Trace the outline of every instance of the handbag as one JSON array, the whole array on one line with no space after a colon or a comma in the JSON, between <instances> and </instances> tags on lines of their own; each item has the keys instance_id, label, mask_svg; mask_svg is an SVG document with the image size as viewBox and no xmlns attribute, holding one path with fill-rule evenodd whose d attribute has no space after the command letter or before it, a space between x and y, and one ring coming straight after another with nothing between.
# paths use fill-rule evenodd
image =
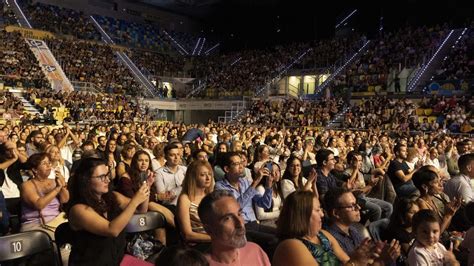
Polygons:
<instances>
[{"instance_id":1,"label":"handbag","mask_svg":"<svg viewBox=\"0 0 474 266\"><path fill-rule=\"evenodd\" d=\"M60 212L57 216L47 223L45 223L44 219L41 213L41 211L39 211L41 224L41 227L50 231L55 232L56 228L61 224L69 221L68 220L66 217L66 213L64 212Z\"/></svg>"}]
</instances>

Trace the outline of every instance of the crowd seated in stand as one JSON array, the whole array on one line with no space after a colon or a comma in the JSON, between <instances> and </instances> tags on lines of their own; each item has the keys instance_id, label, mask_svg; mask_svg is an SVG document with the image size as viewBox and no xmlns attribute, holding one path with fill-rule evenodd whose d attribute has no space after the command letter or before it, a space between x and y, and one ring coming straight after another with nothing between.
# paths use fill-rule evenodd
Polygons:
<instances>
[{"instance_id":1,"label":"crowd seated in stand","mask_svg":"<svg viewBox=\"0 0 474 266\"><path fill-rule=\"evenodd\" d=\"M18 25L18 23L16 19L16 17L12 9L7 5L3 2L0 2L0 25Z\"/></svg>"},{"instance_id":2,"label":"crowd seated in stand","mask_svg":"<svg viewBox=\"0 0 474 266\"><path fill-rule=\"evenodd\" d=\"M417 104L409 99L389 99L386 97L374 97L366 99L362 99L358 104L353 105L345 115L343 126L350 128L361 128L365 129L378 128L385 130L404 131L410 130L423 131L430 131L447 130L454 133L471 133L473 129L473 116L472 112L474 103L472 96L464 96L460 98L453 96L449 98L435 96L430 99L424 98Z\"/></svg>"},{"instance_id":3,"label":"crowd seated in stand","mask_svg":"<svg viewBox=\"0 0 474 266\"><path fill-rule=\"evenodd\" d=\"M7 32L4 30L0 30L0 38L2 41L0 44L0 80L4 81L6 86L43 87L47 86L48 82L45 77L45 76L35 57L24 40L20 33L14 32Z\"/></svg>"},{"instance_id":4,"label":"crowd seated in stand","mask_svg":"<svg viewBox=\"0 0 474 266\"><path fill-rule=\"evenodd\" d=\"M70 92L54 92L50 90L28 89L25 97L40 110L44 115L49 114L53 115L54 111L61 112L65 112L63 117L53 117L57 120L80 121L90 119L93 117L97 120L107 120L111 121L130 120L136 119L143 120L150 120L146 110L143 112L138 104L129 96L117 94L104 93Z\"/></svg>"},{"instance_id":5,"label":"crowd seated in stand","mask_svg":"<svg viewBox=\"0 0 474 266\"><path fill-rule=\"evenodd\" d=\"M265 85L289 64L300 54L308 48L306 44L291 44L291 45L271 47L265 50L249 50L229 53L202 58L195 58L194 64L196 76L206 80L206 84L205 89L201 91L199 97L207 97L211 98L222 97L228 97L245 95L250 96Z\"/></svg>"},{"instance_id":6,"label":"crowd seated in stand","mask_svg":"<svg viewBox=\"0 0 474 266\"><path fill-rule=\"evenodd\" d=\"M441 26L412 28L412 27L401 28L397 31L384 33L370 43L362 57L354 62L344 73L337 77L332 86L337 89L345 88L349 88L353 91L385 91L389 86L389 75L393 70L397 76L403 68L412 68L420 65L430 54L439 44L440 41L444 38L448 31L447 24Z\"/></svg>"},{"instance_id":7,"label":"crowd seated in stand","mask_svg":"<svg viewBox=\"0 0 474 266\"><path fill-rule=\"evenodd\" d=\"M152 50L158 52L165 52L169 49L166 45L165 37L161 33L158 27L150 23L143 24L102 16L94 16L97 20L116 44L137 48Z\"/></svg>"},{"instance_id":8,"label":"crowd seated in stand","mask_svg":"<svg viewBox=\"0 0 474 266\"><path fill-rule=\"evenodd\" d=\"M4 90L0 90L0 113L2 113L2 118L6 120L14 119L19 118L23 113L24 109L23 104L19 98L15 96L11 93Z\"/></svg>"},{"instance_id":9,"label":"crowd seated in stand","mask_svg":"<svg viewBox=\"0 0 474 266\"><path fill-rule=\"evenodd\" d=\"M30 4L20 1L25 11L25 13L31 22L33 28L39 29L63 35L71 35L78 39L99 40L101 37L99 32L95 28L89 18L82 13L71 9L40 3Z\"/></svg>"},{"instance_id":10,"label":"crowd seated in stand","mask_svg":"<svg viewBox=\"0 0 474 266\"><path fill-rule=\"evenodd\" d=\"M255 126L211 124L201 126L176 123L157 124L107 121L91 126L40 126L28 123L19 126L7 125L0 130L0 152L7 145L8 153L0 153L0 167L7 170L9 179L18 168L12 168L17 160L35 159L43 151L51 152L50 145L58 145L62 159L74 164L77 159L72 154L81 154L85 158L89 156L100 156L105 162L95 159L102 169L96 173L94 166L86 175L98 178L94 185L107 184L118 174L106 175L108 171L120 166L125 174L137 180L131 188L150 199L149 208L163 212L169 225L166 231L177 225L186 235L185 245L200 251L201 244L212 249L207 260L215 261L227 240L215 230L219 228L214 218L224 212L231 216L229 222L239 233L240 244L232 246L232 250L251 256L262 265L268 265L269 258L281 258L282 249L293 249L305 253L298 257L290 256L288 260L304 259L322 262L322 256L308 252L332 242L331 260L346 262L362 262L366 260L369 249L374 259L378 257L387 264L414 258L406 248L406 239L419 239L417 218L407 219L400 226L414 228L405 234L386 239L386 227L395 225L389 220L395 217L371 216L365 211L368 205L367 199L374 198L390 205L401 199L386 197L395 190L399 198L403 195L400 184L412 184L413 192L406 195L420 208L406 207L414 212L426 209L433 212L443 232L438 238L441 246L446 244L446 239L454 241L454 254L447 254L451 260L467 261L462 252L472 257L472 251L462 249L467 243L461 244L463 232L472 225L468 220L458 225L467 202L461 204L460 197L473 198L474 191L467 189L459 195L453 183L464 179L453 179L460 175L469 183L474 177L472 166L474 162L472 139L436 132L429 132L423 135L406 132L310 129L300 125L290 130L282 126ZM280 195L282 209L279 213L277 230L256 223L258 208L273 212L270 202L274 201L276 193ZM233 151L219 155L221 159L211 160L213 167L206 162L192 162L192 154L203 152L207 155L194 160L207 160L219 152L213 148L229 142ZM73 230L83 230L113 238L121 235L123 227L119 226L108 233L81 226L74 215ZM309 213L313 222L304 225L312 230L292 231L285 223L294 225L297 216L307 222ZM183 202L178 202L179 216L176 212L176 203L168 205L185 189L189 200L189 211L181 209ZM34 172L43 179L50 173L52 166L41 161L34 168ZM67 188L61 181L55 193L66 190L74 194L77 185L73 170ZM293 191L285 197L281 190L288 181L286 171L296 177ZM224 171L224 179L218 180L211 194L216 165ZM137 190L145 168L148 187ZM155 165L152 155L165 154L166 161ZM175 171L190 171L183 179L174 179ZM444 214L437 212L436 207L429 204L430 200L445 207ZM169 246L184 239L159 238ZM284 178L277 178L269 169L278 166ZM294 206L305 206L306 211L292 215ZM276 232L288 239L276 246ZM359 230L369 218L368 235ZM55 98L77 99L80 95L62 95ZM98 95L86 95L90 102L97 101ZM120 261L123 254L122 245L118 257L107 258ZM361 187L359 182L366 177L371 181ZM437 198L443 191L452 198ZM84 246L73 242L73 251ZM172 183L174 195L166 192ZM392 250L391 256L385 256L383 250ZM407 157L406 151L415 152L415 156ZM242 177L247 168L250 173L250 177ZM450 183L449 190L444 190L443 183ZM374 242L364 240L365 235L372 237ZM393 215L400 215L398 204ZM118 194L119 202L128 200ZM81 241L91 241L85 234ZM244 233L252 243L244 241ZM240 184L240 191L232 186ZM208 209L212 201L216 207ZM186 136L185 146L180 142ZM65 148L71 156L62 153ZM325 223L329 216L332 224ZM43 94L43 98L55 96ZM198 132L192 136L188 131ZM93 159L82 159L84 163ZM327 217L322 211L330 212ZM107 144L107 138L114 143ZM239 216L238 209L244 209ZM73 260L79 260L74 253ZM155 177L154 172L162 173ZM337 192L342 186L345 190Z\"/></svg>"},{"instance_id":11,"label":"crowd seated in stand","mask_svg":"<svg viewBox=\"0 0 474 266\"><path fill-rule=\"evenodd\" d=\"M156 78L160 76L164 76L171 77L169 76L179 77L185 75L184 70L186 59L180 56L173 55L160 53L149 51L145 51L134 49L130 50L130 58L132 59L145 75L151 76Z\"/></svg>"},{"instance_id":12,"label":"crowd seated in stand","mask_svg":"<svg viewBox=\"0 0 474 266\"><path fill-rule=\"evenodd\" d=\"M91 82L102 91L116 93L125 92L131 95L138 95L141 90L138 84L127 68L117 61L113 51L108 45L82 41L78 41L62 39L48 40L48 45L58 62L60 62L64 72L71 81Z\"/></svg>"},{"instance_id":13,"label":"crowd seated in stand","mask_svg":"<svg viewBox=\"0 0 474 266\"><path fill-rule=\"evenodd\" d=\"M344 103L341 99L338 100L332 99L325 101L305 101L297 99L286 99L282 100L259 100L253 103L250 111L240 118L241 123L253 125L275 125L298 126L325 126L343 109Z\"/></svg>"},{"instance_id":14,"label":"crowd seated in stand","mask_svg":"<svg viewBox=\"0 0 474 266\"><path fill-rule=\"evenodd\" d=\"M474 77L474 57L471 51L474 49L474 30L471 26L462 38L459 43L455 44L455 48L447 56L443 63L437 71L437 72L434 76L433 80L448 80L471 79Z\"/></svg>"},{"instance_id":15,"label":"crowd seated in stand","mask_svg":"<svg viewBox=\"0 0 474 266\"><path fill-rule=\"evenodd\" d=\"M337 62L342 61L351 55L363 45L366 38L356 34L348 37L342 38L336 38L324 40L316 40L308 42L308 46L312 49L310 54L304 57L303 60L296 65L295 68L306 69L320 69L325 70L327 69Z\"/></svg>"}]
</instances>

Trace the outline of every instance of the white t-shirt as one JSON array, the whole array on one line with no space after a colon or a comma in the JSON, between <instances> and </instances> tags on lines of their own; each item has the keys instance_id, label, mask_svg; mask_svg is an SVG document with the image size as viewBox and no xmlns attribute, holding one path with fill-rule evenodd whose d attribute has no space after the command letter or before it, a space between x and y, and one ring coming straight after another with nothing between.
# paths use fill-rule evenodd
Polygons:
<instances>
[{"instance_id":1,"label":"white t-shirt","mask_svg":"<svg viewBox=\"0 0 474 266\"><path fill-rule=\"evenodd\" d=\"M1 191L6 199L11 198L19 198L20 196L20 192L17 185L8 177L7 170L8 168L3 170L4 172L5 179L0 191Z\"/></svg>"},{"instance_id":2,"label":"white t-shirt","mask_svg":"<svg viewBox=\"0 0 474 266\"><path fill-rule=\"evenodd\" d=\"M74 161L72 160L74 149L71 143L73 143L72 142L63 146L60 150L61 157L65 160L66 160L70 163L72 163Z\"/></svg>"},{"instance_id":3,"label":"white t-shirt","mask_svg":"<svg viewBox=\"0 0 474 266\"><path fill-rule=\"evenodd\" d=\"M430 250L420 245L417 241L409 252L408 257L408 266L443 266L444 260L444 255L447 250L442 244L438 242L435 246L435 248Z\"/></svg>"}]
</instances>

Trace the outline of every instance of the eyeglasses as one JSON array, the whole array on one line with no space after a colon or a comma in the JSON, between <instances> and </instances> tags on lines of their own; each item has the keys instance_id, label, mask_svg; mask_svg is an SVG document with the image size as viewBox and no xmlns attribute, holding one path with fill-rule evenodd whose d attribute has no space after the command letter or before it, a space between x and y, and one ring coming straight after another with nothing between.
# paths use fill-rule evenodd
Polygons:
<instances>
[{"instance_id":1,"label":"eyeglasses","mask_svg":"<svg viewBox=\"0 0 474 266\"><path fill-rule=\"evenodd\" d=\"M232 161L231 166L240 166L244 164L241 162L233 162Z\"/></svg>"},{"instance_id":2,"label":"eyeglasses","mask_svg":"<svg viewBox=\"0 0 474 266\"><path fill-rule=\"evenodd\" d=\"M96 178L103 182L106 182L107 180L110 181L110 172L107 173L102 175L97 176L93 176L90 178Z\"/></svg>"},{"instance_id":3,"label":"eyeglasses","mask_svg":"<svg viewBox=\"0 0 474 266\"><path fill-rule=\"evenodd\" d=\"M353 211L361 209L362 208L358 205L360 204L354 203L352 205L346 206L340 206L336 208L339 209L347 209L351 211Z\"/></svg>"}]
</instances>

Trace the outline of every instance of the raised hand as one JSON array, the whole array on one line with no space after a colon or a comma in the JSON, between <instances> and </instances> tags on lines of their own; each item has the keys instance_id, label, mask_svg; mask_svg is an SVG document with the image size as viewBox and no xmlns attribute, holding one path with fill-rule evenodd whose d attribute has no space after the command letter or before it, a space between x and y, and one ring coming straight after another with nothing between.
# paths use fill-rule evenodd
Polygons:
<instances>
[{"instance_id":1,"label":"raised hand","mask_svg":"<svg viewBox=\"0 0 474 266\"><path fill-rule=\"evenodd\" d=\"M316 188L317 177L317 173L315 169L313 168L310 172L306 183L305 186L305 190L310 190L312 188Z\"/></svg>"}]
</instances>

